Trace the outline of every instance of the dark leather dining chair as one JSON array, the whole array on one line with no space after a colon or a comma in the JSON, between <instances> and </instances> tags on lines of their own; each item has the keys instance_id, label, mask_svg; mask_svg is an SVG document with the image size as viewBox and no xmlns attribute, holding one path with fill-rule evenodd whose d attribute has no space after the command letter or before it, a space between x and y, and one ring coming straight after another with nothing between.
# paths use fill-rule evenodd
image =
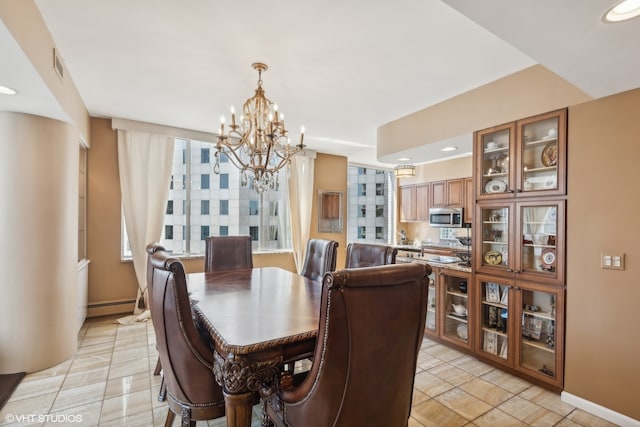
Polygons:
<instances>
[{"instance_id":1,"label":"dark leather dining chair","mask_svg":"<svg viewBox=\"0 0 640 427\"><path fill-rule=\"evenodd\" d=\"M280 382L281 387L270 399L266 409L269 417L277 426L407 426L410 413L417 358L423 340L427 303L427 276L431 271L430 266L414 263L407 263L337 271L324 275L317 340L311 370L299 385L283 390L292 378Z\"/></svg>"},{"instance_id":2,"label":"dark leather dining chair","mask_svg":"<svg viewBox=\"0 0 640 427\"><path fill-rule=\"evenodd\" d=\"M397 252L397 248L383 245L360 243L349 243L347 247L345 268L353 268L377 266L380 265L395 264Z\"/></svg>"},{"instance_id":3,"label":"dark leather dining chair","mask_svg":"<svg viewBox=\"0 0 640 427\"><path fill-rule=\"evenodd\" d=\"M205 254L205 272L253 268L252 249L252 243L251 236L211 236L206 239Z\"/></svg>"},{"instance_id":4,"label":"dark leather dining chair","mask_svg":"<svg viewBox=\"0 0 640 427\"><path fill-rule=\"evenodd\" d=\"M153 242L148 244L146 248L147 256L147 281L148 299L150 300L152 285L153 272L153 268L151 264L151 256L156 252L160 250L165 251L166 249L161 245L157 242ZM160 401L164 401L166 397L166 388L164 378L162 378L158 399ZM160 375L162 368L160 358L159 356L157 360L156 366L153 372L154 376Z\"/></svg>"},{"instance_id":5,"label":"dark leather dining chair","mask_svg":"<svg viewBox=\"0 0 640 427\"><path fill-rule=\"evenodd\" d=\"M335 271L336 266L338 242L333 240L317 239L309 239L307 246L307 250L301 275L313 280L320 281L326 272L330 272Z\"/></svg>"},{"instance_id":6,"label":"dark leather dining chair","mask_svg":"<svg viewBox=\"0 0 640 427\"><path fill-rule=\"evenodd\" d=\"M171 257L167 252L160 250L151 255L151 264L153 268L151 294L152 317L156 338L156 344L160 357L166 385L169 410L165 425L171 426L177 413L182 419L182 425L195 426L195 421L215 419L225 415L225 406L222 388L216 383L213 372L213 350L195 324L186 286L186 279L183 264L177 259Z\"/></svg>"}]
</instances>

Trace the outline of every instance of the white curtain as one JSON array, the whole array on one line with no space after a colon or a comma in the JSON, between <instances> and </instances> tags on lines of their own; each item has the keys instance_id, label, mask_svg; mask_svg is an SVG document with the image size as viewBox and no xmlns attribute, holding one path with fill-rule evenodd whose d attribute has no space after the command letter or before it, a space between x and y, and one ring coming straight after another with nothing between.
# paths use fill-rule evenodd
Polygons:
<instances>
[{"instance_id":1,"label":"white curtain","mask_svg":"<svg viewBox=\"0 0 640 427\"><path fill-rule=\"evenodd\" d=\"M174 139L171 137L133 131L118 130L118 159L123 208L138 286L138 292L134 314L138 314L148 307L146 275L146 247L148 243L159 241L162 233L171 176L174 145Z\"/></svg>"},{"instance_id":2,"label":"white curtain","mask_svg":"<svg viewBox=\"0 0 640 427\"><path fill-rule=\"evenodd\" d=\"M302 272L304 261L307 242L309 238L310 232L312 205L314 195L313 191L314 179L314 165L315 157L307 156L297 155L292 157L291 162L291 173L289 181L289 202L291 226L291 238L295 262L298 274Z\"/></svg>"}]
</instances>

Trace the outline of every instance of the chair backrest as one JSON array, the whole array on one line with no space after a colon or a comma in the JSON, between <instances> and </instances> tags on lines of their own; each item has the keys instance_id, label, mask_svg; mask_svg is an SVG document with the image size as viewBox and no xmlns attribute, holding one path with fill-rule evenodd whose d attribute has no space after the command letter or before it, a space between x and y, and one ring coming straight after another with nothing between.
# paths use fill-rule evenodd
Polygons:
<instances>
[{"instance_id":1,"label":"chair backrest","mask_svg":"<svg viewBox=\"0 0 640 427\"><path fill-rule=\"evenodd\" d=\"M347 248L345 268L353 268L377 266L380 265L395 264L398 249L389 246L373 244L357 243L349 243Z\"/></svg>"},{"instance_id":2,"label":"chair backrest","mask_svg":"<svg viewBox=\"0 0 640 427\"><path fill-rule=\"evenodd\" d=\"M169 407L176 413L181 415L187 407L192 419L213 419L224 415L224 399L221 387L216 383L213 372L213 351L207 344L195 325L186 285L186 279L183 264L163 250L159 250L151 255L151 264L153 268L151 292L152 319L156 338L156 346L159 354L167 388Z\"/></svg>"},{"instance_id":3,"label":"chair backrest","mask_svg":"<svg viewBox=\"0 0 640 427\"><path fill-rule=\"evenodd\" d=\"M318 336L312 366L304 381L296 388L278 393L284 408L282 414L288 426L406 426L410 415L412 395L418 354L422 343L426 316L429 266L415 263L407 263L337 271L324 276Z\"/></svg>"},{"instance_id":4,"label":"chair backrest","mask_svg":"<svg viewBox=\"0 0 640 427\"><path fill-rule=\"evenodd\" d=\"M160 250L165 251L167 250L157 242L153 242L148 244L146 248L147 256L147 285L149 290L151 289L152 283L153 266L151 264L151 256L156 252Z\"/></svg>"},{"instance_id":5,"label":"chair backrest","mask_svg":"<svg viewBox=\"0 0 640 427\"><path fill-rule=\"evenodd\" d=\"M333 240L317 239L309 239L307 246L307 250L301 275L313 280L321 280L326 272L331 272L335 271L336 266L338 242Z\"/></svg>"},{"instance_id":6,"label":"chair backrest","mask_svg":"<svg viewBox=\"0 0 640 427\"><path fill-rule=\"evenodd\" d=\"M205 260L205 272L222 271L229 270L253 268L252 249L252 242L250 236L211 236L206 239Z\"/></svg>"}]
</instances>

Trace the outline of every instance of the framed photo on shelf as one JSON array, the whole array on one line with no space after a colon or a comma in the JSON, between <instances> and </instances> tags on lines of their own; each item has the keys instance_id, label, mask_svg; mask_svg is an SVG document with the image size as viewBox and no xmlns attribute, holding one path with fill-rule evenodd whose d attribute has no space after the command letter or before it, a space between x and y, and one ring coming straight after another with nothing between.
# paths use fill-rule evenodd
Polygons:
<instances>
[{"instance_id":1,"label":"framed photo on shelf","mask_svg":"<svg viewBox=\"0 0 640 427\"><path fill-rule=\"evenodd\" d=\"M539 340L541 335L542 327L543 323L542 319L529 316L525 316L523 320L523 328L522 335L530 339Z\"/></svg>"},{"instance_id":2,"label":"framed photo on shelf","mask_svg":"<svg viewBox=\"0 0 640 427\"><path fill-rule=\"evenodd\" d=\"M502 344L499 356L504 359L507 359L508 357L508 343L506 338L505 338L502 343Z\"/></svg>"},{"instance_id":3,"label":"framed photo on shelf","mask_svg":"<svg viewBox=\"0 0 640 427\"><path fill-rule=\"evenodd\" d=\"M488 353L493 354L497 354L498 348L498 335L492 332L486 331L484 333L484 337L483 350Z\"/></svg>"},{"instance_id":4,"label":"framed photo on shelf","mask_svg":"<svg viewBox=\"0 0 640 427\"><path fill-rule=\"evenodd\" d=\"M494 302L499 303L500 301L500 288L498 284L496 283L487 283L486 286L486 300L489 302Z\"/></svg>"},{"instance_id":5,"label":"framed photo on shelf","mask_svg":"<svg viewBox=\"0 0 640 427\"><path fill-rule=\"evenodd\" d=\"M501 298L500 303L506 306L508 305L508 301L509 287L505 287L505 288L502 293L502 297Z\"/></svg>"}]
</instances>

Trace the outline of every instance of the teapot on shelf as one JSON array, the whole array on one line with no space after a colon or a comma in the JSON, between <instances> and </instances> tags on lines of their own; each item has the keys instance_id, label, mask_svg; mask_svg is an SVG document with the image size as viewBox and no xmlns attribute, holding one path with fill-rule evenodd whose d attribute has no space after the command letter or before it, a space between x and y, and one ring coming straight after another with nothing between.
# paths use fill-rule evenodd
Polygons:
<instances>
[{"instance_id":1,"label":"teapot on shelf","mask_svg":"<svg viewBox=\"0 0 640 427\"><path fill-rule=\"evenodd\" d=\"M463 316L466 316L467 314L467 308L463 305L456 304L452 304L455 314Z\"/></svg>"}]
</instances>

